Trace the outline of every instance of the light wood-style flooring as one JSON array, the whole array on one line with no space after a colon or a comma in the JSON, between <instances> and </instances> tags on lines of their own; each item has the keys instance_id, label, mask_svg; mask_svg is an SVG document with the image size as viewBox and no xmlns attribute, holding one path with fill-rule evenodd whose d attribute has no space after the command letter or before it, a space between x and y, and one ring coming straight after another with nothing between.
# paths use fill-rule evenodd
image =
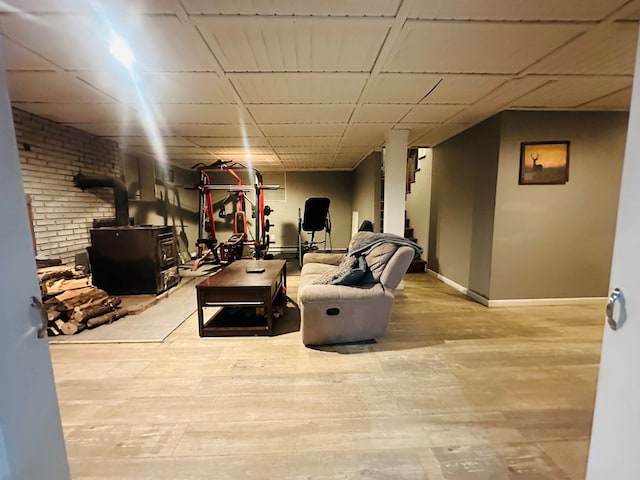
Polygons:
<instances>
[{"instance_id":1,"label":"light wood-style flooring","mask_svg":"<svg viewBox=\"0 0 640 480\"><path fill-rule=\"evenodd\" d=\"M404 291L399 291L388 337L373 343L315 349L304 348L297 331L272 337L199 338L194 314L162 343L69 345L51 345L51 351L68 454L73 480L302 479L402 479L461 480L473 479L576 480L584 478L603 326L603 305L547 307L487 308L473 302L427 274L407 274ZM289 293L294 299L298 277L288 276Z\"/></svg>"}]
</instances>

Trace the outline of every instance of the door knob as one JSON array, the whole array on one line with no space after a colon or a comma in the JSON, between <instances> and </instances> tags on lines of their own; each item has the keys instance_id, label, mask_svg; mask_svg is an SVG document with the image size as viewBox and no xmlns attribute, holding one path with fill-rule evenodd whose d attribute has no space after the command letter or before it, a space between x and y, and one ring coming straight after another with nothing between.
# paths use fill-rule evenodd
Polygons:
<instances>
[{"instance_id":1,"label":"door knob","mask_svg":"<svg viewBox=\"0 0 640 480\"><path fill-rule=\"evenodd\" d=\"M617 323L613 316L614 314L614 308L615 304L618 300L622 301L621 297L623 297L622 291L618 288L614 288L608 299L606 310L606 318L609 325L612 330L616 330L622 325L622 321L618 322Z\"/></svg>"}]
</instances>

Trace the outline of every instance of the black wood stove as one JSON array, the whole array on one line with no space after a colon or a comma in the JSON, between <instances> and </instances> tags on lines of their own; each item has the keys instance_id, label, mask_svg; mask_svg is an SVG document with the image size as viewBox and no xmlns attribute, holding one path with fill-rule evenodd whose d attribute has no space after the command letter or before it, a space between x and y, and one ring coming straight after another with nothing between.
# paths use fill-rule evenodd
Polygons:
<instances>
[{"instance_id":1,"label":"black wood stove","mask_svg":"<svg viewBox=\"0 0 640 480\"><path fill-rule=\"evenodd\" d=\"M177 263L177 243L171 227L163 226L119 226L90 229L91 245L88 249L92 274L93 284L111 294L154 294L161 293L179 282Z\"/></svg>"}]
</instances>

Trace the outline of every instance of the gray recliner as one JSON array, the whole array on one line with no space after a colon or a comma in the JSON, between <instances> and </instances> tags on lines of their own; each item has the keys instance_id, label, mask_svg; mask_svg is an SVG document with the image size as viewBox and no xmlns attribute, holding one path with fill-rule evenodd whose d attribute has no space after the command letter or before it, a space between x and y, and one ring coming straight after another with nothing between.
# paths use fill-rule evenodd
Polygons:
<instances>
[{"instance_id":1,"label":"gray recliner","mask_svg":"<svg viewBox=\"0 0 640 480\"><path fill-rule=\"evenodd\" d=\"M382 337L386 334L394 302L393 290L397 288L416 253L414 248L385 243L375 248L364 256L367 264L368 279L364 285L347 285L315 284L319 279L336 270L338 265L344 259L344 255L325 253L310 253L305 255L298 292L298 300L301 316L301 326L302 340L305 345L321 345L362 341Z\"/></svg>"}]
</instances>

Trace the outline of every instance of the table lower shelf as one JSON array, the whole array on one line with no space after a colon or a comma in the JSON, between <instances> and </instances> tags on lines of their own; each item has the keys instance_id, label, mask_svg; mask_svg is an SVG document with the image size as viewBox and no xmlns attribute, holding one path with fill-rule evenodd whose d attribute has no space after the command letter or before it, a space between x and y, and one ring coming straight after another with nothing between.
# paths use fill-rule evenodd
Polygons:
<instances>
[{"instance_id":1,"label":"table lower shelf","mask_svg":"<svg viewBox=\"0 0 640 480\"><path fill-rule=\"evenodd\" d=\"M220 311L213 315L209 319L203 326L201 336L205 337L220 336L259 335L270 335L268 324L267 317L256 310L264 310L253 307L222 307Z\"/></svg>"}]
</instances>

